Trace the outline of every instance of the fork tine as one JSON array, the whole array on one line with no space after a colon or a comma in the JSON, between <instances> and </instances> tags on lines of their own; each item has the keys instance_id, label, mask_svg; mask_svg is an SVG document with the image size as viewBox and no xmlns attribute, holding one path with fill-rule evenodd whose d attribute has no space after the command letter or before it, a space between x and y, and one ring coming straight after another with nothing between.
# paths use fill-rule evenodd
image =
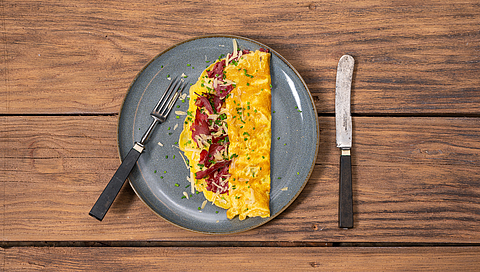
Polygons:
<instances>
[{"instance_id":1,"label":"fork tine","mask_svg":"<svg viewBox=\"0 0 480 272\"><path fill-rule=\"evenodd\" d=\"M181 84L175 84L174 90L176 89L174 96L169 102L167 106L161 111L159 111L160 115L165 116L165 117L168 116L178 98L182 92L186 85L186 82L183 82L180 80L177 82Z\"/></svg>"},{"instance_id":2,"label":"fork tine","mask_svg":"<svg viewBox=\"0 0 480 272\"><path fill-rule=\"evenodd\" d=\"M175 88L172 88L173 83L174 84L176 85L178 82L178 77L177 77L171 81L166 90L153 109L152 112L159 112L159 109L163 108L165 104L169 99L168 98L172 93Z\"/></svg>"}]
</instances>

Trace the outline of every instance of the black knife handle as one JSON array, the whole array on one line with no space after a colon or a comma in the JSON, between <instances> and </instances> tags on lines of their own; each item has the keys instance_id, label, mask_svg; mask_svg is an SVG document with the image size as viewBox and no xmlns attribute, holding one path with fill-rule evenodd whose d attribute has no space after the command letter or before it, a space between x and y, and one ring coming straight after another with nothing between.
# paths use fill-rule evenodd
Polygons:
<instances>
[{"instance_id":1,"label":"black knife handle","mask_svg":"<svg viewBox=\"0 0 480 272\"><path fill-rule=\"evenodd\" d=\"M353 198L352 185L351 162L351 155L340 155L340 171L339 194L339 228L353 228Z\"/></svg>"},{"instance_id":2,"label":"black knife handle","mask_svg":"<svg viewBox=\"0 0 480 272\"><path fill-rule=\"evenodd\" d=\"M135 165L143 150L137 143L129 152L116 172L101 194L89 213L89 215L101 221L102 221L105 215L109 209L116 197L120 191L125 181Z\"/></svg>"}]
</instances>

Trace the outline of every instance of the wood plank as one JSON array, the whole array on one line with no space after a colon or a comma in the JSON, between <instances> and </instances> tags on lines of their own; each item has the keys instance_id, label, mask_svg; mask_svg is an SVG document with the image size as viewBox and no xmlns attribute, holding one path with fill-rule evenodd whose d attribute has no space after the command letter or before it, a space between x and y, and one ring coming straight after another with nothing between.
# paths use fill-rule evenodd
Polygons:
<instances>
[{"instance_id":1,"label":"wood plank","mask_svg":"<svg viewBox=\"0 0 480 272\"><path fill-rule=\"evenodd\" d=\"M191 248L173 247L136 248L124 247L97 247L87 248L79 247L67 248L45 247L21 247L4 249L6 256L4 266L5 271L80 271L135 271L139 270L146 271L206 271L214 268L223 271L304 271L308 270L329 271L399 271L476 271L480 265L480 247L438 247L428 248L422 247L400 248L334 248L322 247L318 248L302 247L285 248L229 247L195 247Z\"/></svg>"},{"instance_id":2,"label":"wood plank","mask_svg":"<svg viewBox=\"0 0 480 272\"><path fill-rule=\"evenodd\" d=\"M217 1L206 3L199 1L186 1L179 3L159 1L154 5L143 5L127 1L98 2L7 0L3 2L4 38L1 42L5 61L1 64L4 78L0 94L4 99L0 105L0 114L41 113L118 113L129 84L148 61L167 48L181 41L201 35L230 33L250 37L271 46L293 64L304 78L314 97L319 113L333 113L336 64L340 56L346 53L353 55L356 60L354 91L352 95L354 114L455 114L478 115L480 105L478 43L480 39L480 7L475 0L458 2L453 0L420 2L410 1L361 1L347 5L323 0L314 2L301 0L294 3L285 0L245 2ZM221 16L210 16L212 7L223 11Z\"/></svg>"},{"instance_id":3,"label":"wood plank","mask_svg":"<svg viewBox=\"0 0 480 272\"><path fill-rule=\"evenodd\" d=\"M2 150L0 157L0 201L1 205L0 210L0 217L2 221L1 233L2 241L5 236L4 230L5 218L5 202L6 204L5 194L7 163L6 153L2 151L7 150L7 142L0 140L0 150ZM6 128L6 118L0 115L0 122L1 128ZM0 256L0 264L3 259L3 252ZM3 129L0 129L0 134L3 138Z\"/></svg>"},{"instance_id":4,"label":"wood plank","mask_svg":"<svg viewBox=\"0 0 480 272\"><path fill-rule=\"evenodd\" d=\"M304 190L293 204L275 219L260 228L244 233L227 236L209 236L183 230L166 222L152 213L135 195L129 186L125 186L103 222L92 219L87 213L119 164L116 147L116 116L36 117L4 116L0 139L1 179L4 190L3 241L248 241L347 242L448 242L480 243L480 143L476 140L480 129L480 118L404 118L354 117L353 178L354 182L355 228L349 231L337 228L338 172L339 151L334 145L334 117L320 117L320 150L314 171Z\"/></svg>"}]
</instances>

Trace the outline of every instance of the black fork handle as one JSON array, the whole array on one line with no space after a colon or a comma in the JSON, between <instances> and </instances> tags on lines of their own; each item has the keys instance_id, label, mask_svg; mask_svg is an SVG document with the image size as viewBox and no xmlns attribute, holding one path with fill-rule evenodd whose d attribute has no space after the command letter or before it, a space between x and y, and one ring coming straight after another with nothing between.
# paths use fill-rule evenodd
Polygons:
<instances>
[{"instance_id":1,"label":"black fork handle","mask_svg":"<svg viewBox=\"0 0 480 272\"><path fill-rule=\"evenodd\" d=\"M120 191L128 176L132 170L141 154L143 150L143 146L141 146L137 143L129 152L116 172L101 194L89 213L89 215L101 221L102 221L105 215L109 209L116 197Z\"/></svg>"}]
</instances>

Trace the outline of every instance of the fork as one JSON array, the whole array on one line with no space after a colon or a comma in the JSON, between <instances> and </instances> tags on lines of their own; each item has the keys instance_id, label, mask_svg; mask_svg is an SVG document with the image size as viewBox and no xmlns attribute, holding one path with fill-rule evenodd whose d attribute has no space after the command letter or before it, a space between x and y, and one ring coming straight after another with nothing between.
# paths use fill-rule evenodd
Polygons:
<instances>
[{"instance_id":1,"label":"fork","mask_svg":"<svg viewBox=\"0 0 480 272\"><path fill-rule=\"evenodd\" d=\"M141 154L145 148L145 145L157 124L165 122L175 103L185 87L187 83L178 77L171 81L165 92L157 103L150 114L154 119L147 130L144 134L139 142L136 142L125 158L120 166L117 170L114 175L101 194L89 213L89 215L101 221L102 221L105 215L118 194Z\"/></svg>"}]
</instances>

